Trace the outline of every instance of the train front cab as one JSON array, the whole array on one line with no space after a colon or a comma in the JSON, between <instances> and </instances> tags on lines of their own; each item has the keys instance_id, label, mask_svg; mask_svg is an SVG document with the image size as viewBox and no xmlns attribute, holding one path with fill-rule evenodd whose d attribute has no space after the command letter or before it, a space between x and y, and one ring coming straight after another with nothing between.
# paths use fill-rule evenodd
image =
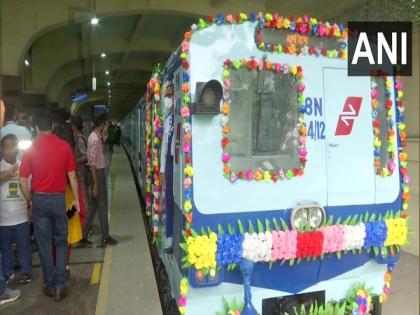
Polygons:
<instances>
[{"instance_id":1,"label":"train front cab","mask_svg":"<svg viewBox=\"0 0 420 315\"><path fill-rule=\"evenodd\" d=\"M347 76L346 59L284 54L259 50L255 42L255 22L232 26L212 26L193 34L189 51L191 100L196 99L195 88L197 83L218 80L223 84L226 61L254 60L301 67L303 73L305 114L304 119L308 132L306 143L307 159L303 175L277 181L233 180L224 176L222 156L223 114L192 114L191 120L193 180L193 228L198 232L203 227L217 231L218 224L235 226L239 218L247 231L249 219L256 225L258 220L283 219L291 228L291 216L294 209L317 205L326 212L321 221L314 217L315 225L324 224L331 215L335 220L368 214L385 215L385 211L401 209L399 170L388 176L377 176L374 162L378 155L375 151L372 119L379 118L383 127L379 156L382 167L388 163L388 146L398 152L398 143L387 143L386 128L388 118L396 125L396 107L389 117L384 109L378 111L378 117L372 117L371 92L374 85L381 92L377 100L383 105L387 97L395 102L395 91L386 87L386 80ZM290 169L299 161L298 148L299 135L296 127L299 123L297 95L290 92L291 81L288 74L272 71L252 71L240 67L236 69L229 68L230 87L229 138L232 169L236 172L250 170ZM373 288L373 294L382 292L387 259L375 260L372 254L362 250L360 253L345 252L339 259L334 253L325 257L292 265L275 262L272 266L264 262L255 264L252 280L252 302L258 312L263 313L263 300L308 292L321 292L323 301L341 300L353 283L360 281ZM194 281L194 269L189 270L191 288L188 297L187 314L202 314L203 304L210 315L220 310L221 297L243 299L243 280L238 269L229 271L223 266L218 275L220 283L214 282L207 286ZM180 242L183 223L182 206L184 202L183 131L180 114L183 69L179 67L174 73L177 103L176 127L180 124L174 168L174 193L177 227L175 241ZM176 297L181 274L179 269L184 253L175 248L175 260L163 257L171 282L171 287ZM394 87L394 78L388 78ZM398 153L394 160L398 166Z\"/></svg>"}]
</instances>

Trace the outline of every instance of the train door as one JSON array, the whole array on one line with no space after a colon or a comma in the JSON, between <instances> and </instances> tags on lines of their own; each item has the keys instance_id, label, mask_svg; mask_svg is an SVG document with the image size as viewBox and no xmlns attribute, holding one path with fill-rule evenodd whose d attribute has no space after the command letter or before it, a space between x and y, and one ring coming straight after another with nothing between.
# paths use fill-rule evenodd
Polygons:
<instances>
[{"instance_id":1,"label":"train door","mask_svg":"<svg viewBox=\"0 0 420 315\"><path fill-rule=\"evenodd\" d=\"M373 165L374 157L371 106L371 86L370 77L356 76L351 77L347 75L347 69L323 68L323 74L325 109L325 125L327 160L327 183L328 187L327 202L328 207L354 205L373 205L375 201L375 177Z\"/></svg>"}]
</instances>

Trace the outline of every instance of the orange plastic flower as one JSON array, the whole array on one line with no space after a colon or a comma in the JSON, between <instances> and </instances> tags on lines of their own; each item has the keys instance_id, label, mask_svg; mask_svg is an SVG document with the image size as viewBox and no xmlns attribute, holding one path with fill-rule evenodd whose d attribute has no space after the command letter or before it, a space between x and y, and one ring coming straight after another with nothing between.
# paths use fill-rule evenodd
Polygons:
<instances>
[{"instance_id":1,"label":"orange plastic flower","mask_svg":"<svg viewBox=\"0 0 420 315\"><path fill-rule=\"evenodd\" d=\"M276 22L275 26L276 26L277 29L281 29L283 26L283 19L281 16Z\"/></svg>"},{"instance_id":2,"label":"orange plastic flower","mask_svg":"<svg viewBox=\"0 0 420 315\"><path fill-rule=\"evenodd\" d=\"M225 134L229 133L230 129L227 125L222 128L222 132Z\"/></svg>"},{"instance_id":3,"label":"orange plastic flower","mask_svg":"<svg viewBox=\"0 0 420 315\"><path fill-rule=\"evenodd\" d=\"M189 213L185 215L186 221L190 223L192 222L192 214L190 211Z\"/></svg>"},{"instance_id":4,"label":"orange plastic flower","mask_svg":"<svg viewBox=\"0 0 420 315\"><path fill-rule=\"evenodd\" d=\"M184 142L190 142L191 140L191 135L187 133L184 135Z\"/></svg>"},{"instance_id":5,"label":"orange plastic flower","mask_svg":"<svg viewBox=\"0 0 420 315\"><path fill-rule=\"evenodd\" d=\"M390 273L386 273L384 276L384 281L389 282L391 281L392 277Z\"/></svg>"},{"instance_id":6,"label":"orange plastic flower","mask_svg":"<svg viewBox=\"0 0 420 315\"><path fill-rule=\"evenodd\" d=\"M402 199L406 202L408 202L410 200L410 196L408 192L404 192L402 195Z\"/></svg>"},{"instance_id":7,"label":"orange plastic flower","mask_svg":"<svg viewBox=\"0 0 420 315\"><path fill-rule=\"evenodd\" d=\"M371 103L373 108L377 108L378 101L375 97L374 99L372 99Z\"/></svg>"},{"instance_id":8,"label":"orange plastic flower","mask_svg":"<svg viewBox=\"0 0 420 315\"><path fill-rule=\"evenodd\" d=\"M266 63L266 69L269 70L272 68L272 62L267 60Z\"/></svg>"},{"instance_id":9,"label":"orange plastic flower","mask_svg":"<svg viewBox=\"0 0 420 315\"><path fill-rule=\"evenodd\" d=\"M191 32L187 32L184 34L184 38L187 40L190 40L191 38L191 34L192 36Z\"/></svg>"},{"instance_id":10,"label":"orange plastic flower","mask_svg":"<svg viewBox=\"0 0 420 315\"><path fill-rule=\"evenodd\" d=\"M301 126L300 133L302 136L306 136L307 134L307 128L303 126L302 128Z\"/></svg>"},{"instance_id":11,"label":"orange plastic flower","mask_svg":"<svg viewBox=\"0 0 420 315\"><path fill-rule=\"evenodd\" d=\"M228 103L224 103L223 108L222 106L222 111L224 114L228 114L230 110L230 105Z\"/></svg>"},{"instance_id":12,"label":"orange plastic flower","mask_svg":"<svg viewBox=\"0 0 420 315\"><path fill-rule=\"evenodd\" d=\"M289 54L294 55L296 52L296 46L293 44L288 47Z\"/></svg>"},{"instance_id":13,"label":"orange plastic flower","mask_svg":"<svg viewBox=\"0 0 420 315\"><path fill-rule=\"evenodd\" d=\"M189 91L189 85L186 83L185 82L182 86L182 89L183 93L188 93Z\"/></svg>"},{"instance_id":14,"label":"orange plastic flower","mask_svg":"<svg viewBox=\"0 0 420 315\"><path fill-rule=\"evenodd\" d=\"M224 166L224 173L226 174L230 174L231 170L230 166L227 164Z\"/></svg>"}]
</instances>

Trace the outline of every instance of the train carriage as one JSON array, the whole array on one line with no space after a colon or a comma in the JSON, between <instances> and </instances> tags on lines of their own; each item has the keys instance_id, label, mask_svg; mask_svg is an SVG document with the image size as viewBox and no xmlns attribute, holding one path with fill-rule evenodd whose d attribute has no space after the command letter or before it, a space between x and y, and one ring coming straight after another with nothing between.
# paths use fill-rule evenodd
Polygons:
<instances>
[{"instance_id":1,"label":"train carriage","mask_svg":"<svg viewBox=\"0 0 420 315\"><path fill-rule=\"evenodd\" d=\"M380 303L388 298L390 277L408 233L407 215L409 194L406 166L404 110L402 84L397 76L347 76L347 33L343 25L319 21L309 17L289 18L267 13L220 16L198 21L186 35L163 69L158 69L149 82L147 94L123 123L123 134L134 162L159 253L169 277L172 294L183 314L213 314L223 309L223 301L243 301L242 314L281 314L305 307L308 313L317 306L329 314L347 314L355 310L363 314L374 304L373 312L380 315ZM176 146L172 164L173 185L162 190L159 180L159 171L163 121L166 115L162 105L166 81L174 83L175 101L173 140ZM163 206L168 195L173 195L173 205ZM172 253L164 250L171 241L174 247Z\"/></svg>"}]
</instances>

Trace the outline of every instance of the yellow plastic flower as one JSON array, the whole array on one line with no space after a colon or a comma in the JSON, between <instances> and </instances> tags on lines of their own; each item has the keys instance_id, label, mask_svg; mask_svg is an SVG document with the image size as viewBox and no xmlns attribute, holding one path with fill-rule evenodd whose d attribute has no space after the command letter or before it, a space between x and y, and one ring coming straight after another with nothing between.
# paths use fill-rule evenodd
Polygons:
<instances>
[{"instance_id":1,"label":"yellow plastic flower","mask_svg":"<svg viewBox=\"0 0 420 315\"><path fill-rule=\"evenodd\" d=\"M186 311L186 310L185 306L181 306L178 308L181 315L184 315Z\"/></svg>"},{"instance_id":2,"label":"yellow plastic flower","mask_svg":"<svg viewBox=\"0 0 420 315\"><path fill-rule=\"evenodd\" d=\"M398 93L398 98L402 98L404 94L403 91L399 90Z\"/></svg>"},{"instance_id":3,"label":"yellow plastic flower","mask_svg":"<svg viewBox=\"0 0 420 315\"><path fill-rule=\"evenodd\" d=\"M269 13L266 13L265 18L266 21L272 21L273 19L273 15Z\"/></svg>"},{"instance_id":4,"label":"yellow plastic flower","mask_svg":"<svg viewBox=\"0 0 420 315\"><path fill-rule=\"evenodd\" d=\"M194 172L192 167L191 166L187 166L184 168L184 172L186 176L191 177L193 176Z\"/></svg>"},{"instance_id":5,"label":"yellow plastic flower","mask_svg":"<svg viewBox=\"0 0 420 315\"><path fill-rule=\"evenodd\" d=\"M374 140L374 146L377 147L381 147L381 140L380 142L379 138L375 137Z\"/></svg>"},{"instance_id":6,"label":"yellow plastic flower","mask_svg":"<svg viewBox=\"0 0 420 315\"><path fill-rule=\"evenodd\" d=\"M291 66L289 69L289 70L292 75L296 75L297 71L297 67L295 66Z\"/></svg>"},{"instance_id":7,"label":"yellow plastic flower","mask_svg":"<svg viewBox=\"0 0 420 315\"><path fill-rule=\"evenodd\" d=\"M271 173L270 175L269 171L265 170L267 171L264 171L263 176L265 182L269 182L271 179Z\"/></svg>"},{"instance_id":8,"label":"yellow plastic flower","mask_svg":"<svg viewBox=\"0 0 420 315\"><path fill-rule=\"evenodd\" d=\"M212 232L210 234L210 241L215 242L217 241L217 237L216 233Z\"/></svg>"},{"instance_id":9,"label":"yellow plastic flower","mask_svg":"<svg viewBox=\"0 0 420 315\"><path fill-rule=\"evenodd\" d=\"M247 14L243 13L240 13L240 16L241 20L246 21L248 19Z\"/></svg>"},{"instance_id":10,"label":"yellow plastic flower","mask_svg":"<svg viewBox=\"0 0 420 315\"><path fill-rule=\"evenodd\" d=\"M184 211L187 212L191 211L192 207L192 204L190 200L186 200L184 203Z\"/></svg>"},{"instance_id":11,"label":"yellow plastic flower","mask_svg":"<svg viewBox=\"0 0 420 315\"><path fill-rule=\"evenodd\" d=\"M197 257L195 255L191 254L189 255L188 256L188 261L191 265L195 264L196 260L197 262Z\"/></svg>"},{"instance_id":12,"label":"yellow plastic flower","mask_svg":"<svg viewBox=\"0 0 420 315\"><path fill-rule=\"evenodd\" d=\"M392 87L392 81L389 79L387 79L386 82L386 88L389 89Z\"/></svg>"},{"instance_id":13,"label":"yellow plastic flower","mask_svg":"<svg viewBox=\"0 0 420 315\"><path fill-rule=\"evenodd\" d=\"M289 29L290 25L291 24L289 19L285 18L283 21L283 26L285 29Z\"/></svg>"}]
</instances>

